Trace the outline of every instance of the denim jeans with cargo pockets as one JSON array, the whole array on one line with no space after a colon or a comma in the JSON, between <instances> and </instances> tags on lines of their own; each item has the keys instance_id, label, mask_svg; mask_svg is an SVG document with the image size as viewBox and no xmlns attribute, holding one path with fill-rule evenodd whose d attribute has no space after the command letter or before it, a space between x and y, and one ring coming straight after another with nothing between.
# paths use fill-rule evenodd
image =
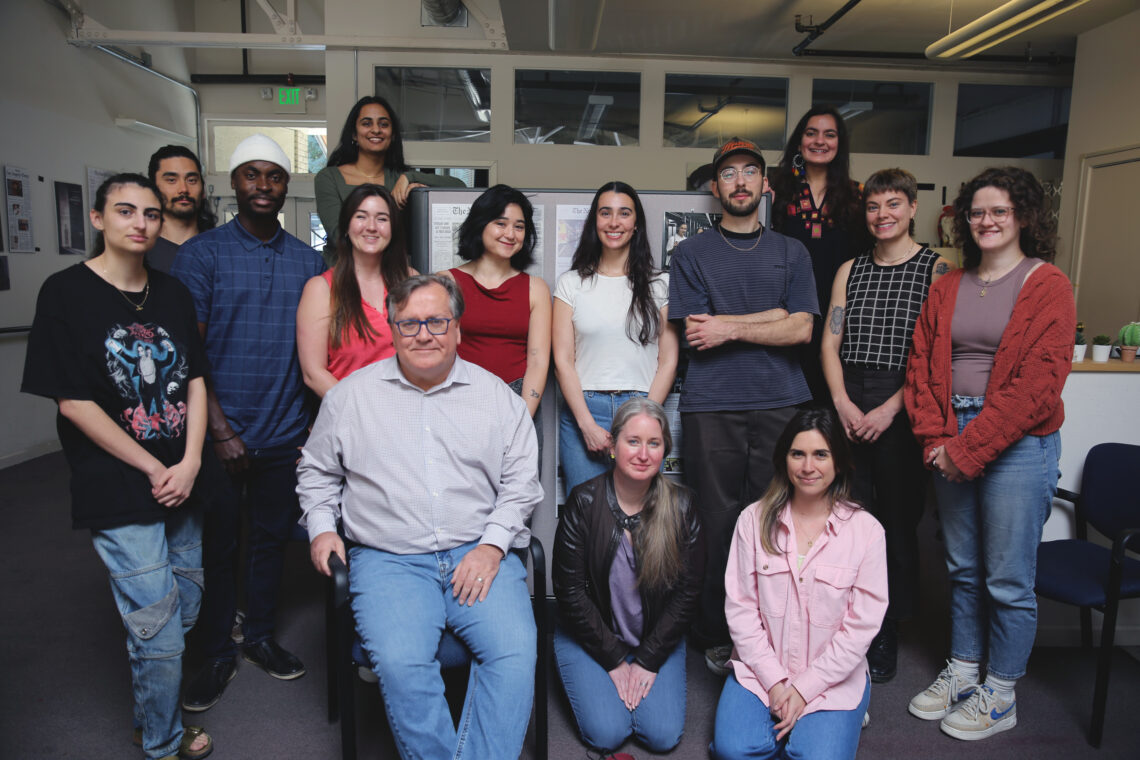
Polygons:
<instances>
[{"instance_id":1,"label":"denim jeans with cargo pockets","mask_svg":"<svg viewBox=\"0 0 1140 760\"><path fill-rule=\"evenodd\" d=\"M147 524L132 524L91 532L94 547L107 568L114 599L126 629L134 705L133 724L142 730L143 747L147 758L159 758L177 753L183 732L180 699L184 635L196 622L203 589L202 550L202 515L199 509L172 509L166 520Z\"/></svg>"}]
</instances>

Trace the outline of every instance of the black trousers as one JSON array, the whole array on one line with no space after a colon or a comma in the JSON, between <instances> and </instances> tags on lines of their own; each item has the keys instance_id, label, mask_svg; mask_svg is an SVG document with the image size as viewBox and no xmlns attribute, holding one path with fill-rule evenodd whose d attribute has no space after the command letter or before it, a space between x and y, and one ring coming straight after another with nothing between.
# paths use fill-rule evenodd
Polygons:
<instances>
[{"instance_id":1,"label":"black trousers","mask_svg":"<svg viewBox=\"0 0 1140 760\"><path fill-rule=\"evenodd\" d=\"M795 406L766 410L683 413L682 420L683 471L686 482L695 492L695 504L701 518L701 528L706 546L706 569L703 590L690 636L694 645L701 649L729 643L730 639L724 611L725 594L724 579L729 548L737 519L742 508L758 500L767 488L773 475L772 454L776 440L796 411Z\"/></svg>"},{"instance_id":2,"label":"black trousers","mask_svg":"<svg viewBox=\"0 0 1140 760\"><path fill-rule=\"evenodd\" d=\"M911 618L918 610L920 589L917 527L923 514L928 473L922 462L922 451L911 430L905 410L898 413L891 424L874 443L857 443L852 446L855 465L854 497L882 523L886 535L889 605L886 616L897 621ZM880 405L901 388L905 379L905 372L870 369L856 365L844 365L844 380L847 393L852 402L865 413Z\"/></svg>"}]
</instances>

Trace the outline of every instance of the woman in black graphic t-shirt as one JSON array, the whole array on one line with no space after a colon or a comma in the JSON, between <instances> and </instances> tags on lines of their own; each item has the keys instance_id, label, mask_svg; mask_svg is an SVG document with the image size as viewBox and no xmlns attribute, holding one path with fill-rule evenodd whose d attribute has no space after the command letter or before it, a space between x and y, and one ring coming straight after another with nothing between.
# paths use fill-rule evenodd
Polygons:
<instances>
[{"instance_id":1,"label":"woman in black graphic t-shirt","mask_svg":"<svg viewBox=\"0 0 1140 760\"><path fill-rule=\"evenodd\" d=\"M109 178L97 191L90 219L99 234L94 257L50 276L41 288L27 351L22 390L54 399L59 405L57 428L71 471L73 527L90 529L96 550L109 572L114 598L126 628L134 698L134 740L150 757L202 758L212 751L212 739L199 728L182 728L179 700L184 632L195 622L202 593L201 513L192 490L200 467L206 423L206 362L189 293L178 280L144 266L144 255L155 243L162 223L161 200L155 187L141 175L123 174Z\"/></svg>"}]
</instances>

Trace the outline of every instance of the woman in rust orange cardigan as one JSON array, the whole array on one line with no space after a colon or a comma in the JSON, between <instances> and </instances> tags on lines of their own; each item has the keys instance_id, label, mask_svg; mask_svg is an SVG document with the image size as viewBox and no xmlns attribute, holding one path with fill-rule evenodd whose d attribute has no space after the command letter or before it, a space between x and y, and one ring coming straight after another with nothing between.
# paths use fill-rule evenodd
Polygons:
<instances>
[{"instance_id":1,"label":"woman in rust orange cardigan","mask_svg":"<svg viewBox=\"0 0 1140 760\"><path fill-rule=\"evenodd\" d=\"M936 471L935 482L951 584L951 660L931 686L911 700L909 711L921 719L940 720L943 732L963 740L981 739L1016 726L1017 704L1013 685L1024 673L1036 633L1035 556L1058 480L1059 430L1064 417L1061 392L1070 368L1076 318L1071 284L1053 264L1056 236L1041 184L1027 171L1011 167L987 170L964 186L955 203L954 232L964 252L964 268L947 274L934 284L916 327L903 398L927 465ZM986 678L979 674L985 660Z\"/></svg>"}]
</instances>

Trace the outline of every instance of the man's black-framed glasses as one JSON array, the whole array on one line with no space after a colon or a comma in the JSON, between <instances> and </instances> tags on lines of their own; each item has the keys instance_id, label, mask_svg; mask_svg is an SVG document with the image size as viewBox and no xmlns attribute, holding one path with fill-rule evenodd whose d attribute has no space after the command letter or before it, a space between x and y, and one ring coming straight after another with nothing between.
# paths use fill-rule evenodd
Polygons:
<instances>
[{"instance_id":1,"label":"man's black-framed glasses","mask_svg":"<svg viewBox=\"0 0 1140 760\"><path fill-rule=\"evenodd\" d=\"M432 317L424 320L408 319L399 321L395 323L400 335L404 337L414 337L418 335L422 327L426 326L429 333L433 335L442 335L446 333L453 318Z\"/></svg>"}]
</instances>

